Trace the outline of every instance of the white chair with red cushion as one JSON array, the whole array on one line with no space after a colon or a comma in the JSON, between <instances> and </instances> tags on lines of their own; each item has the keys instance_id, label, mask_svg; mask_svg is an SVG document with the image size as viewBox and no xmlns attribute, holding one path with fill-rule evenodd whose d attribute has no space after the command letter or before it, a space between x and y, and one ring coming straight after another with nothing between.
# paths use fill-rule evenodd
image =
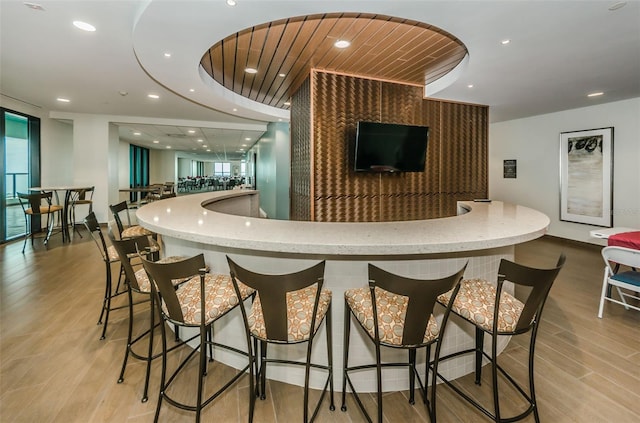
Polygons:
<instances>
[{"instance_id":1,"label":"white chair with red cushion","mask_svg":"<svg viewBox=\"0 0 640 423\"><path fill-rule=\"evenodd\" d=\"M617 246L609 246L602 249L602 255L605 262L604 275L598 313L598 317L602 318L605 300L611 302L622 305L628 310L632 309L640 311L640 307L629 303L626 299L630 298L640 302L640 271L636 270L640 268L640 250L631 249ZM612 286L616 288L620 299L616 299L608 295ZM621 265L631 268L628 270L620 272L619 266Z\"/></svg>"}]
</instances>

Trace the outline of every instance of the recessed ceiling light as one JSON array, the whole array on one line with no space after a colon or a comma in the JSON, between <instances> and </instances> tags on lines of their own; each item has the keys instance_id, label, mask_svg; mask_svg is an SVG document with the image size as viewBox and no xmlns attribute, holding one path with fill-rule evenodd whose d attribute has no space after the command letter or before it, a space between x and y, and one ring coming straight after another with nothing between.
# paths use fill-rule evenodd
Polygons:
<instances>
[{"instance_id":1,"label":"recessed ceiling light","mask_svg":"<svg viewBox=\"0 0 640 423\"><path fill-rule=\"evenodd\" d=\"M153 94L148 94L148 97L154 99L159 99L159 95Z\"/></svg>"},{"instance_id":2,"label":"recessed ceiling light","mask_svg":"<svg viewBox=\"0 0 640 423\"><path fill-rule=\"evenodd\" d=\"M245 141L251 141L251 138L247 137L246 136Z\"/></svg>"},{"instance_id":3,"label":"recessed ceiling light","mask_svg":"<svg viewBox=\"0 0 640 423\"><path fill-rule=\"evenodd\" d=\"M189 135L190 134L193 134L197 131L193 130L188 130Z\"/></svg>"},{"instance_id":4,"label":"recessed ceiling light","mask_svg":"<svg viewBox=\"0 0 640 423\"><path fill-rule=\"evenodd\" d=\"M287 101L287 102L282 103L286 106L290 106L291 104L291 103Z\"/></svg>"},{"instance_id":5,"label":"recessed ceiling light","mask_svg":"<svg viewBox=\"0 0 640 423\"><path fill-rule=\"evenodd\" d=\"M468 84L467 86L468 88L472 88L475 86L472 84Z\"/></svg>"},{"instance_id":6,"label":"recessed ceiling light","mask_svg":"<svg viewBox=\"0 0 640 423\"><path fill-rule=\"evenodd\" d=\"M160 142L157 140L153 140L154 145L155 144L158 144Z\"/></svg>"},{"instance_id":7,"label":"recessed ceiling light","mask_svg":"<svg viewBox=\"0 0 640 423\"><path fill-rule=\"evenodd\" d=\"M285 73L279 73L278 76L283 78L287 75Z\"/></svg>"},{"instance_id":8,"label":"recessed ceiling light","mask_svg":"<svg viewBox=\"0 0 640 423\"><path fill-rule=\"evenodd\" d=\"M237 4L236 0L226 0L226 4L230 6L235 6Z\"/></svg>"},{"instance_id":9,"label":"recessed ceiling light","mask_svg":"<svg viewBox=\"0 0 640 423\"><path fill-rule=\"evenodd\" d=\"M614 11L619 9L623 7L627 4L627 2L621 1L616 3L615 3L608 8L609 11Z\"/></svg>"},{"instance_id":10,"label":"recessed ceiling light","mask_svg":"<svg viewBox=\"0 0 640 423\"><path fill-rule=\"evenodd\" d=\"M92 25L88 23L81 21L73 21L73 25L80 29L85 31L92 32L96 31L96 28Z\"/></svg>"},{"instance_id":11,"label":"recessed ceiling light","mask_svg":"<svg viewBox=\"0 0 640 423\"><path fill-rule=\"evenodd\" d=\"M173 147L169 146L166 146L166 149L170 149Z\"/></svg>"},{"instance_id":12,"label":"recessed ceiling light","mask_svg":"<svg viewBox=\"0 0 640 423\"><path fill-rule=\"evenodd\" d=\"M247 146L247 144L243 144L240 146L245 147Z\"/></svg>"},{"instance_id":13,"label":"recessed ceiling light","mask_svg":"<svg viewBox=\"0 0 640 423\"><path fill-rule=\"evenodd\" d=\"M197 139L197 142L201 143L204 141L201 139Z\"/></svg>"},{"instance_id":14,"label":"recessed ceiling light","mask_svg":"<svg viewBox=\"0 0 640 423\"><path fill-rule=\"evenodd\" d=\"M209 149L205 150L208 152L211 152L211 150Z\"/></svg>"},{"instance_id":15,"label":"recessed ceiling light","mask_svg":"<svg viewBox=\"0 0 640 423\"><path fill-rule=\"evenodd\" d=\"M133 132L133 135L138 136L142 135L141 134L140 132Z\"/></svg>"},{"instance_id":16,"label":"recessed ceiling light","mask_svg":"<svg viewBox=\"0 0 640 423\"><path fill-rule=\"evenodd\" d=\"M129 93L125 90L120 90L119 93L121 96L127 96L128 94Z\"/></svg>"},{"instance_id":17,"label":"recessed ceiling light","mask_svg":"<svg viewBox=\"0 0 640 423\"><path fill-rule=\"evenodd\" d=\"M195 89L192 88L188 90L191 92L195 92Z\"/></svg>"},{"instance_id":18,"label":"recessed ceiling light","mask_svg":"<svg viewBox=\"0 0 640 423\"><path fill-rule=\"evenodd\" d=\"M165 52L164 55L164 57L169 58L171 57L171 53L167 52Z\"/></svg>"},{"instance_id":19,"label":"recessed ceiling light","mask_svg":"<svg viewBox=\"0 0 640 423\"><path fill-rule=\"evenodd\" d=\"M29 8L35 10L42 11L46 10L39 4L28 2L24 2L23 4Z\"/></svg>"},{"instance_id":20,"label":"recessed ceiling light","mask_svg":"<svg viewBox=\"0 0 640 423\"><path fill-rule=\"evenodd\" d=\"M510 43L510 39L505 39L501 41L502 46L503 45L506 45Z\"/></svg>"},{"instance_id":21,"label":"recessed ceiling light","mask_svg":"<svg viewBox=\"0 0 640 423\"><path fill-rule=\"evenodd\" d=\"M256 74L258 72L257 69L249 67L248 67L244 69L245 72L251 74Z\"/></svg>"},{"instance_id":22,"label":"recessed ceiling light","mask_svg":"<svg viewBox=\"0 0 640 423\"><path fill-rule=\"evenodd\" d=\"M237 112L239 110L237 108L233 108L232 110L233 112Z\"/></svg>"},{"instance_id":23,"label":"recessed ceiling light","mask_svg":"<svg viewBox=\"0 0 640 423\"><path fill-rule=\"evenodd\" d=\"M595 97L600 96L604 94L604 92L594 92L587 95L589 97Z\"/></svg>"},{"instance_id":24,"label":"recessed ceiling light","mask_svg":"<svg viewBox=\"0 0 640 423\"><path fill-rule=\"evenodd\" d=\"M335 47L343 49L348 47L352 44L349 41L345 40L339 40L334 43L334 45Z\"/></svg>"},{"instance_id":25,"label":"recessed ceiling light","mask_svg":"<svg viewBox=\"0 0 640 423\"><path fill-rule=\"evenodd\" d=\"M69 99L60 97L58 98L57 99L58 102L69 103L70 101Z\"/></svg>"},{"instance_id":26,"label":"recessed ceiling light","mask_svg":"<svg viewBox=\"0 0 640 423\"><path fill-rule=\"evenodd\" d=\"M201 147L205 148L208 148L208 145L204 145Z\"/></svg>"}]
</instances>

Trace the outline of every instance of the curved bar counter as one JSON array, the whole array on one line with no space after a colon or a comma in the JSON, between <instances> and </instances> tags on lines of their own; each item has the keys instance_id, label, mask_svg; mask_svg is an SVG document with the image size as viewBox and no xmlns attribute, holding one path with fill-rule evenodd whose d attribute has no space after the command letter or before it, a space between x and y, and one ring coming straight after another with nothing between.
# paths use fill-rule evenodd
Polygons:
<instances>
[{"instance_id":1,"label":"curved bar counter","mask_svg":"<svg viewBox=\"0 0 640 423\"><path fill-rule=\"evenodd\" d=\"M251 190L235 190L181 196L148 204L137 211L136 216L140 225L161 235L166 255L192 255L203 253L213 272L228 273L226 254L243 266L261 273L284 273L297 271L326 259L325 286L333 292L332 306L335 386L341 387L342 373L344 290L367 285L367 263L372 263L388 271L412 278L438 278L455 272L468 260L465 278L477 277L495 281L501 258L514 259L514 245L537 238L546 233L550 221L546 215L530 208L501 202L459 202L459 216L437 219L394 222L338 223L275 220L259 218L259 193ZM442 350L442 355L473 345L474 330L468 325L460 325L455 315L450 319ZM240 313L230 313L221 324L216 325L216 336L235 346L247 349ZM359 330L352 330L350 349L350 365L374 361L374 349ZM441 363L440 369L449 379L473 372L472 358L461 358ZM290 367L270 366L268 378L299 385L303 383L302 373ZM391 391L408 389L407 373L402 369L389 369L385 374L384 389ZM305 347L300 345L283 347L273 345L269 350L289 359L299 359L305 357ZM375 372L364 372L353 379L358 390L375 391ZM241 359L216 350L216 359L237 368L243 367ZM382 360L398 360L400 351L384 349ZM320 378L315 379L312 371L311 387L319 388ZM323 345L316 345L314 354L326 351ZM320 334L315 343L324 344L325 335Z\"/></svg>"}]
</instances>

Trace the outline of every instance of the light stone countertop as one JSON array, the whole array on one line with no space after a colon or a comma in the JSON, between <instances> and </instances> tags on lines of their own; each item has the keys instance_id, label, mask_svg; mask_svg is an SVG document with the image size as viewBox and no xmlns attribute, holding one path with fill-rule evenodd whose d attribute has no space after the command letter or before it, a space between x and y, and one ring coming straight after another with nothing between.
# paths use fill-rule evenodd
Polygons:
<instances>
[{"instance_id":1,"label":"light stone countertop","mask_svg":"<svg viewBox=\"0 0 640 423\"><path fill-rule=\"evenodd\" d=\"M547 232L550 221L545 214L527 207L495 201L489 203L473 202L460 202L459 206L469 211L458 216L436 219L394 222L340 223L289 221L238 216L208 210L202 206L211 201L255 195L257 191L247 190L236 190L187 195L149 203L138 210L136 214L139 224L148 229L162 235L221 247L260 252L350 257L361 256L412 256L473 251L509 246L538 238Z\"/></svg>"}]
</instances>

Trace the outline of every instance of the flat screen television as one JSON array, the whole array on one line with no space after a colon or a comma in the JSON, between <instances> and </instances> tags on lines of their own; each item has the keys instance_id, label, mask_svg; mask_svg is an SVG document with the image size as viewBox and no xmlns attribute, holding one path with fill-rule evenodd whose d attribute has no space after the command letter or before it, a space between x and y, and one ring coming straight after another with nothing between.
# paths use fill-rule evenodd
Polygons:
<instances>
[{"instance_id":1,"label":"flat screen television","mask_svg":"<svg viewBox=\"0 0 640 423\"><path fill-rule=\"evenodd\" d=\"M429 128L424 126L359 121L357 127L355 149L355 171L360 172L419 172L424 171L425 167Z\"/></svg>"}]
</instances>

